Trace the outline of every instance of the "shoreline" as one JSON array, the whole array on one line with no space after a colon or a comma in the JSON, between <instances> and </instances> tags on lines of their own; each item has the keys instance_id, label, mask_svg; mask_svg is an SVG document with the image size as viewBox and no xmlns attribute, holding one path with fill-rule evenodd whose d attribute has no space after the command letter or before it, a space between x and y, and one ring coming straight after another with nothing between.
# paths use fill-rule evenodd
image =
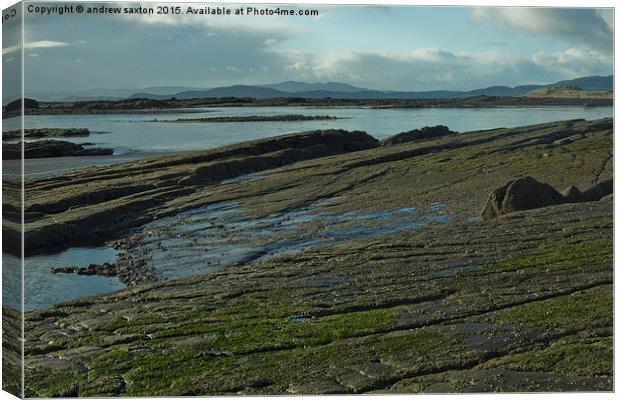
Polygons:
<instances>
[{"instance_id":1,"label":"shoreline","mask_svg":"<svg viewBox=\"0 0 620 400\"><path fill-rule=\"evenodd\" d=\"M28 159L24 162L25 176L30 177L46 175L56 175L91 167L100 167L162 156L167 156L184 152L131 152L117 155L104 155L96 156L36 158ZM3 169L7 171L18 170L22 160L5 160L3 163ZM17 175L4 172L3 176L9 178L22 175L21 173Z\"/></svg>"},{"instance_id":2,"label":"shoreline","mask_svg":"<svg viewBox=\"0 0 620 400\"><path fill-rule=\"evenodd\" d=\"M338 107L357 107L385 109L416 108L484 108L517 107L521 108L538 107L572 106L591 107L613 107L613 99L587 98L540 98L520 97L476 96L476 97L453 99L316 99L290 98L261 99L245 98L221 99L214 98L210 99L167 100L149 101L142 99L145 103L144 108L134 108L138 99L111 101L53 102L41 102L39 108L25 108L25 115L86 115L109 114L126 114L147 115L153 113L164 114L205 112L195 108L258 107L311 107L315 108ZM13 112L3 112L3 120L19 115ZM157 103L157 107L153 108L153 102ZM78 103L78 107L73 106Z\"/></svg>"}]
</instances>

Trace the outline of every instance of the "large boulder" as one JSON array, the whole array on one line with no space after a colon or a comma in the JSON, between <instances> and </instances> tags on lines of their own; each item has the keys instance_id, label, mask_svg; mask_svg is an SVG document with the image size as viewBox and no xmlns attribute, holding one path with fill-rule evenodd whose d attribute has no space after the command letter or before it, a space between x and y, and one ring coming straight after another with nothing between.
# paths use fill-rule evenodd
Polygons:
<instances>
[{"instance_id":1,"label":"large boulder","mask_svg":"<svg viewBox=\"0 0 620 400\"><path fill-rule=\"evenodd\" d=\"M433 127L425 127L418 129L397 134L381 141L382 146L397 144L418 140L434 138L452 134L457 132L450 131L448 127L442 125L438 125Z\"/></svg>"},{"instance_id":2,"label":"large boulder","mask_svg":"<svg viewBox=\"0 0 620 400\"><path fill-rule=\"evenodd\" d=\"M482 219L486 220L496 218L502 215L517 211L526 210L561 204L566 202L565 197L548 184L542 183L531 177L528 176L509 181L504 185L492 191L486 204L481 213Z\"/></svg>"}]
</instances>

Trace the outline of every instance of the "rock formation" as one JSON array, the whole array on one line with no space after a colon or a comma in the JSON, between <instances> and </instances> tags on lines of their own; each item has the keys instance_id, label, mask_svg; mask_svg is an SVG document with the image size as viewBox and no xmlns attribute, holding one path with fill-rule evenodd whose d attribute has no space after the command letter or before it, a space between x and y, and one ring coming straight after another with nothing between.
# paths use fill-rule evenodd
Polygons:
<instances>
[{"instance_id":1,"label":"rock formation","mask_svg":"<svg viewBox=\"0 0 620 400\"><path fill-rule=\"evenodd\" d=\"M381 145L384 146L398 144L413 141L438 137L456 133L457 132L450 131L448 127L442 125L438 125L433 127L425 127L418 129L397 134L381 141Z\"/></svg>"},{"instance_id":2,"label":"rock formation","mask_svg":"<svg viewBox=\"0 0 620 400\"><path fill-rule=\"evenodd\" d=\"M268 140L254 142L257 148L239 149L239 154L231 154L231 158L211 162L196 169L193 174L179 181L181 185L194 184L200 184L219 181L241 175L279 167L301 161L349 152L368 149L376 147L378 143L376 139L364 132L357 131L331 130L311 131L293 135L287 135Z\"/></svg>"},{"instance_id":3,"label":"rock formation","mask_svg":"<svg viewBox=\"0 0 620 400\"><path fill-rule=\"evenodd\" d=\"M112 155L114 149L98 148L87 148L83 145L65 141L55 140L42 140L38 141L25 143L24 154L24 158L43 158L56 157L79 156ZM4 143L2 147L3 159L7 160L14 159L20 159L22 155L21 151L22 143Z\"/></svg>"},{"instance_id":4,"label":"rock formation","mask_svg":"<svg viewBox=\"0 0 620 400\"><path fill-rule=\"evenodd\" d=\"M531 177L527 176L526 177L515 179L492 191L481 213L482 219L486 220L496 218L502 215L514 212L567 203L576 203L593 201L597 201L613 193L613 179L608 179L598 183L581 192L576 186L572 185L566 188L561 194L548 184L542 183Z\"/></svg>"},{"instance_id":5,"label":"rock formation","mask_svg":"<svg viewBox=\"0 0 620 400\"><path fill-rule=\"evenodd\" d=\"M492 191L486 204L480 216L485 220L495 218L512 212L537 208L560 204L566 202L565 198L552 187L548 184L542 183L531 177L527 177L515 179L508 182L504 185Z\"/></svg>"}]
</instances>

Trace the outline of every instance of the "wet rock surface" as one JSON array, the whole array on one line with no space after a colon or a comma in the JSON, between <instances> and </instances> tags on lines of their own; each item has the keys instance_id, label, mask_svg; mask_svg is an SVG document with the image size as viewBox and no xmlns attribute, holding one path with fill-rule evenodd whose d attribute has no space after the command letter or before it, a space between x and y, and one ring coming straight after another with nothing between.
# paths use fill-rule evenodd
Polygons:
<instances>
[{"instance_id":1,"label":"wet rock surface","mask_svg":"<svg viewBox=\"0 0 620 400\"><path fill-rule=\"evenodd\" d=\"M532 176L554 187L592 187L613 177L612 119L587 122L581 120L447 136L319 158L261 172L261 179L156 188L152 183L190 175L199 163L257 151L251 146L147 161L34 181L28 211L44 213L30 228L30 234L48 225L52 215L60 225L74 226L74 220L103 230L100 220L124 221L125 213L111 211L125 204L143 223L115 243L131 261L126 264L145 263L157 270L157 265L193 265L192 257L208 255L216 239L239 250L248 245L268 245L277 239L320 240L318 245L213 269L210 273L179 279L156 280L104 295L83 298L26 314L26 396L69 396L330 393L613 390L613 199L608 195L597 201L562 204L516 212L486 222L477 217L491 190L518 176ZM384 232L379 228L437 213L451 218ZM195 249L185 260L174 256L174 247ZM554 144L559 138L582 135L570 143ZM325 239L342 232L353 234L334 241ZM99 218L87 217L96 204ZM267 232L262 239L251 232ZM226 258L213 254L213 261Z\"/></svg>"},{"instance_id":2,"label":"wet rock surface","mask_svg":"<svg viewBox=\"0 0 620 400\"><path fill-rule=\"evenodd\" d=\"M129 285L164 279L171 279L210 272L234 265L243 265L286 254L293 255L305 250L356 239L374 237L396 232L404 233L422 228L430 224L439 224L449 222L453 216L444 211L442 202L434 202L426 212L410 207L371 213L351 212L336 214L329 211L338 205L339 198L331 198L318 201L305 207L257 218L249 217L237 202L218 203L155 221L144 226L140 231L114 242L112 246L121 251L119 263L123 270L132 272L134 279L124 282Z\"/></svg>"},{"instance_id":3,"label":"wet rock surface","mask_svg":"<svg viewBox=\"0 0 620 400\"><path fill-rule=\"evenodd\" d=\"M65 141L55 140L41 140L37 141L24 143L24 158L42 158L57 157L80 156L88 156L109 155L113 155L113 149L99 148L88 148L83 145ZM2 143L3 158L9 160L22 158L22 142L17 143Z\"/></svg>"}]
</instances>

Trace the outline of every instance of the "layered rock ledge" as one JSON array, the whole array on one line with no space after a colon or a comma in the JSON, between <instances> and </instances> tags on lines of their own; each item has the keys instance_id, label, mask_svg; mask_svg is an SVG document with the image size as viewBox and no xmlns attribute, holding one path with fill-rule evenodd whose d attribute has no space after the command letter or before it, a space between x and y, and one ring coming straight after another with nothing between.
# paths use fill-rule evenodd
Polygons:
<instances>
[{"instance_id":1,"label":"layered rock ledge","mask_svg":"<svg viewBox=\"0 0 620 400\"><path fill-rule=\"evenodd\" d=\"M56 140L39 140L32 142L26 142L24 145L24 158L28 159L33 158L70 157L71 156L89 156L112 155L114 149L85 147L85 144L78 144L66 141ZM17 143L3 143L2 146L3 159L9 160L20 159L22 156L22 142Z\"/></svg>"}]
</instances>

